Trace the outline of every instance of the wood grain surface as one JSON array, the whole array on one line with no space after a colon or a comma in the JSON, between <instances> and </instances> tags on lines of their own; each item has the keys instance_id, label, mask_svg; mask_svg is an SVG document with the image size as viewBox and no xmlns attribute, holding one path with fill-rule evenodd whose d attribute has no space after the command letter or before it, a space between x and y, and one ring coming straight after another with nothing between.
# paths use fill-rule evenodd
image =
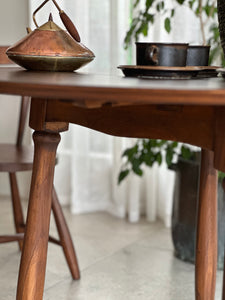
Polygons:
<instances>
[{"instance_id":1,"label":"wood grain surface","mask_svg":"<svg viewBox=\"0 0 225 300\"><path fill-rule=\"evenodd\" d=\"M30 96L38 98L61 99L72 101L76 104L85 107L97 107L109 104L113 105L136 104L174 104L225 105L225 81L221 78L215 78L200 80L147 80L135 78L126 78L122 76L102 75L98 75L76 72L71 73L51 72L36 72L26 71L21 68L0 68L0 93L21 95Z\"/></svg>"},{"instance_id":2,"label":"wood grain surface","mask_svg":"<svg viewBox=\"0 0 225 300\"><path fill-rule=\"evenodd\" d=\"M198 209L198 217L196 251L196 289L196 300L213 300L215 296L217 261L217 184L218 180L217 176L217 172L214 168L214 156L212 151L202 150L201 168L200 185Z\"/></svg>"}]
</instances>

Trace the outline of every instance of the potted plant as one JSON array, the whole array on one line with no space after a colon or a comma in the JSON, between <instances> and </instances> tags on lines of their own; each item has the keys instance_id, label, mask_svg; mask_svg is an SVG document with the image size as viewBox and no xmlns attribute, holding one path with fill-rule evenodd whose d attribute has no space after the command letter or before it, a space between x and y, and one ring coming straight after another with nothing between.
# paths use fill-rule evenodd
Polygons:
<instances>
[{"instance_id":1,"label":"potted plant","mask_svg":"<svg viewBox=\"0 0 225 300\"><path fill-rule=\"evenodd\" d=\"M172 237L175 253L177 257L185 261L194 262L195 258L195 245L196 225L197 209L200 163L200 151L193 150L189 145L181 144L175 142L163 140L139 139L134 146L125 150L123 154L123 164L118 179L119 184L131 173L141 176L143 175L143 166L152 167L155 163L160 166L164 159L168 167L176 172L174 194L173 201L172 224ZM219 238L218 249L218 268L223 269L225 230L225 222L224 218L225 210L225 196L222 185L225 174L219 171L218 200L218 234Z\"/></svg>"}]
</instances>

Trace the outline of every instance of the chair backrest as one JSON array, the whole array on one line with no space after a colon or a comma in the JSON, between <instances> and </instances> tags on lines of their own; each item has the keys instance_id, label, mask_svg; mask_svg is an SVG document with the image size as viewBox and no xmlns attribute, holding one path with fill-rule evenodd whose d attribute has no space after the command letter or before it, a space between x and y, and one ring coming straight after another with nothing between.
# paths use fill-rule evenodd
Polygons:
<instances>
[{"instance_id":1,"label":"chair backrest","mask_svg":"<svg viewBox=\"0 0 225 300\"><path fill-rule=\"evenodd\" d=\"M20 110L19 122L18 127L17 135L16 144L18 147L22 145L22 143L24 132L26 120L28 113L30 98L31 97L23 96L22 95ZM0 65L7 65L14 64L8 57L6 54L6 51L9 46L0 46Z\"/></svg>"},{"instance_id":2,"label":"chair backrest","mask_svg":"<svg viewBox=\"0 0 225 300\"><path fill-rule=\"evenodd\" d=\"M10 47L8 46L0 46L0 64L13 64L13 63L8 57L6 54L6 50Z\"/></svg>"}]
</instances>

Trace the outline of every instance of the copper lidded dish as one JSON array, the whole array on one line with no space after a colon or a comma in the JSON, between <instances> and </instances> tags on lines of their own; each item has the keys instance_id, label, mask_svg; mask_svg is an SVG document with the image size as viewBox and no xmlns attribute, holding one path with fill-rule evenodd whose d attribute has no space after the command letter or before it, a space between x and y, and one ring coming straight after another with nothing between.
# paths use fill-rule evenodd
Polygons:
<instances>
[{"instance_id":1,"label":"copper lidded dish","mask_svg":"<svg viewBox=\"0 0 225 300\"><path fill-rule=\"evenodd\" d=\"M93 52L83 45L80 41L80 37L75 27L72 22L68 17L58 6L55 0L52 0L58 9L61 18L63 22L70 34L69 34L53 22L51 15L48 22L39 27L37 24L35 17L36 12L46 4L50 0L45 0L32 15L37 28L17 43L9 48L6 53L12 61L28 70L49 71L72 71L76 70L92 61L95 57Z\"/></svg>"}]
</instances>

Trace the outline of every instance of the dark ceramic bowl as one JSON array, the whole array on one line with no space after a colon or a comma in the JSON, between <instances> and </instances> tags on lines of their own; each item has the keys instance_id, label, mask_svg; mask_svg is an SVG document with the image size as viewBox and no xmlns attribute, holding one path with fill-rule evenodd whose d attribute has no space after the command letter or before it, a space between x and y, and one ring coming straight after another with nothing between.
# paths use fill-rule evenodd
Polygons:
<instances>
[{"instance_id":1,"label":"dark ceramic bowl","mask_svg":"<svg viewBox=\"0 0 225 300\"><path fill-rule=\"evenodd\" d=\"M210 46L195 45L191 45L188 47L187 56L187 61L186 65L189 66L208 66Z\"/></svg>"},{"instance_id":2,"label":"dark ceramic bowl","mask_svg":"<svg viewBox=\"0 0 225 300\"><path fill-rule=\"evenodd\" d=\"M151 66L179 66L181 67L186 66L187 54L188 44L180 43L147 43L137 42L136 45L136 61L137 65L144 66L142 65Z\"/></svg>"}]
</instances>

